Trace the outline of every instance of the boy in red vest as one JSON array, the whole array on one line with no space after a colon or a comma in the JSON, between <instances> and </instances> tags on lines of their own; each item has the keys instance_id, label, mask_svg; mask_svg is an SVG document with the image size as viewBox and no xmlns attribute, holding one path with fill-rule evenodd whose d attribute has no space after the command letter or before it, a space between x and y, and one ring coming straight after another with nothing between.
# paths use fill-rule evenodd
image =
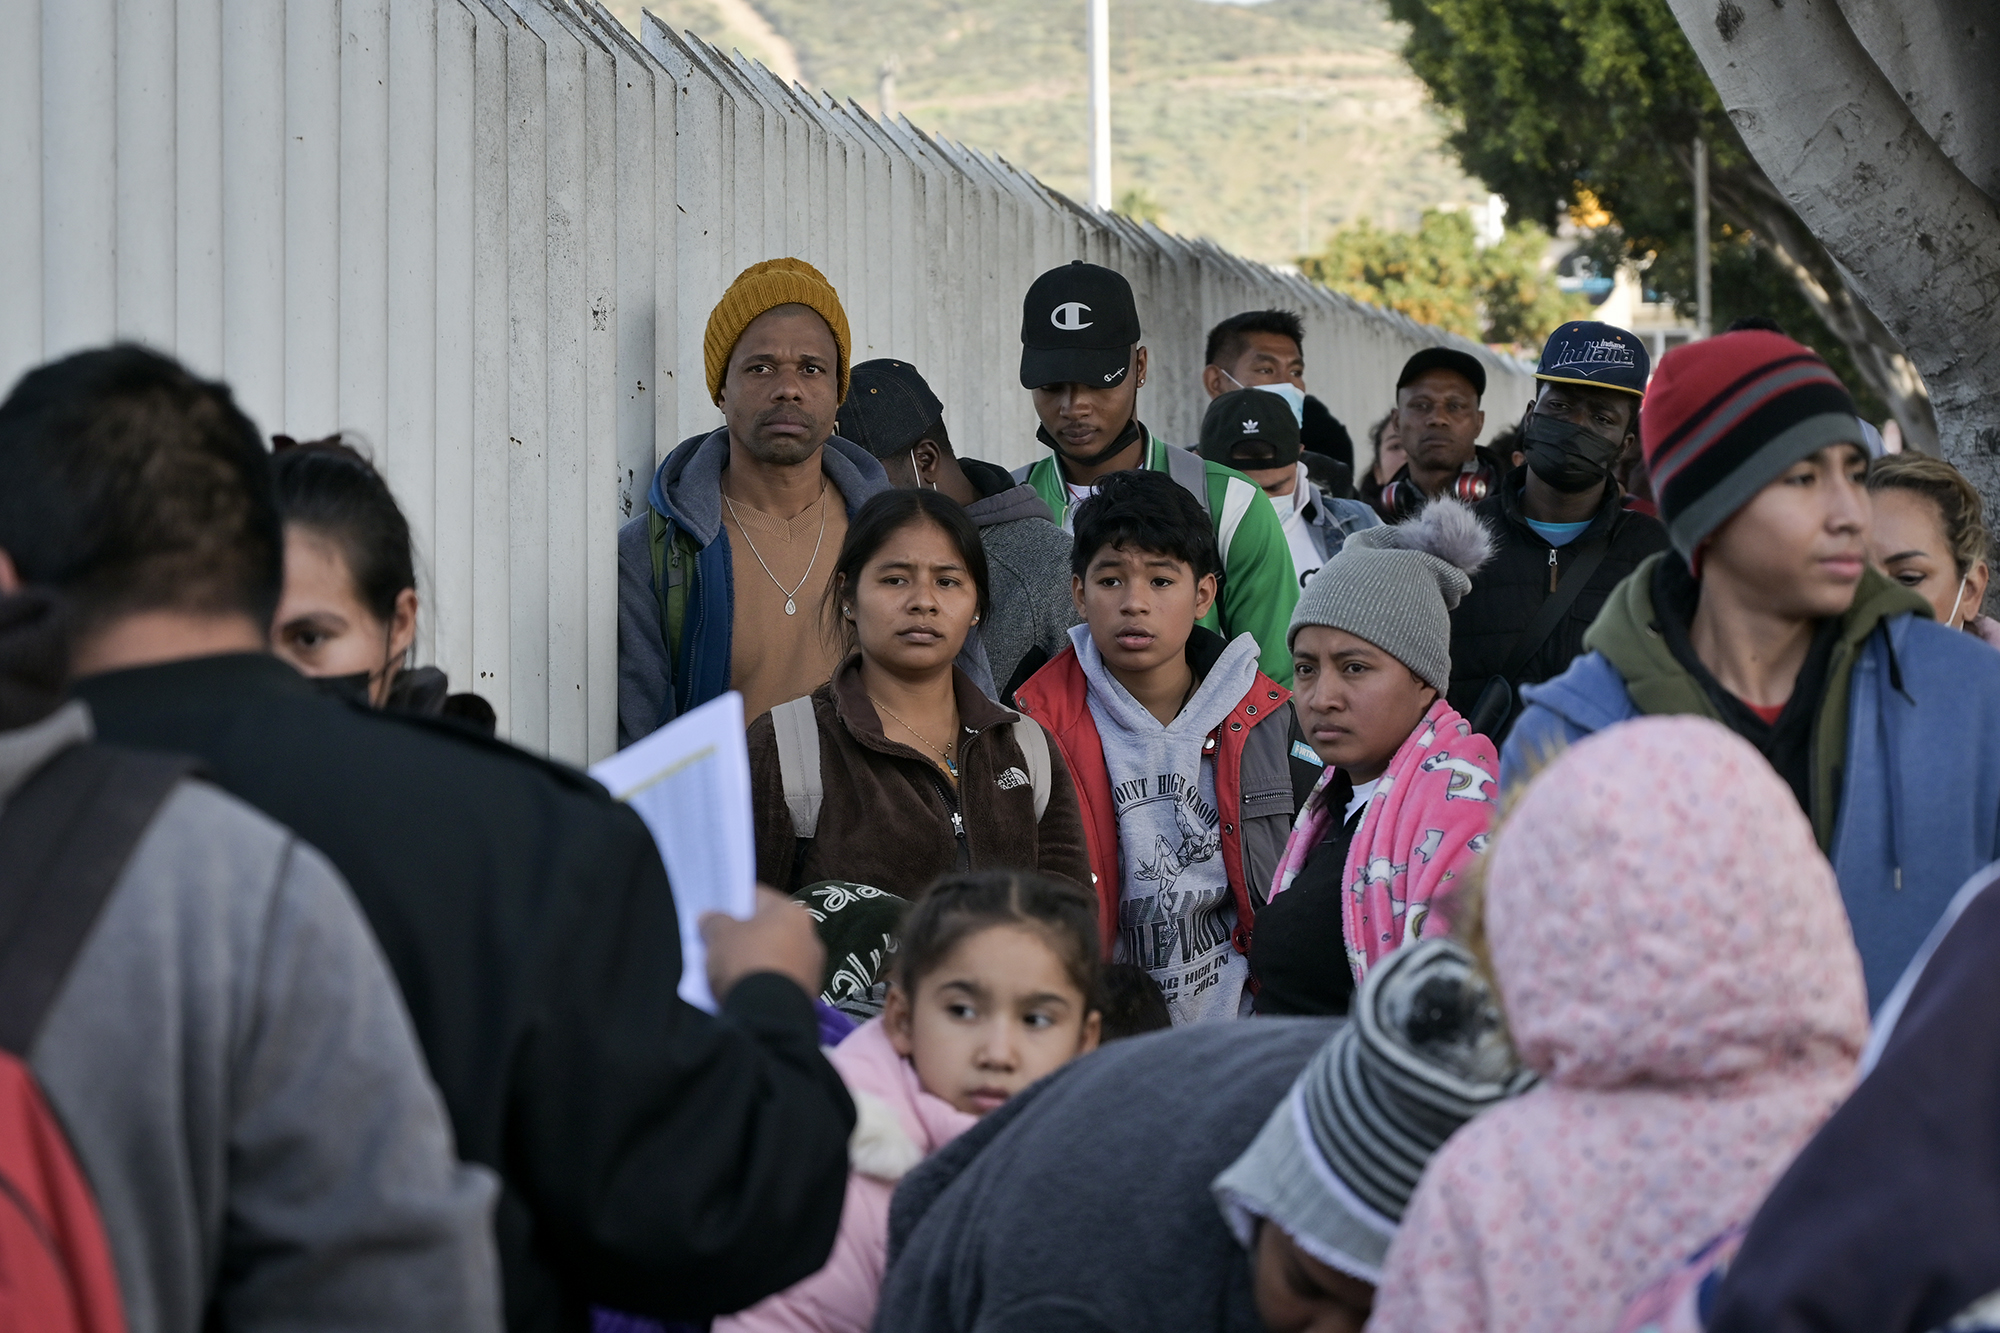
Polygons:
<instances>
[{"instance_id":1,"label":"boy in red vest","mask_svg":"<svg viewBox=\"0 0 2000 1333\"><path fill-rule=\"evenodd\" d=\"M1247 632L1230 641L1196 624L1217 598L1219 561L1212 527L1195 499L1164 473L1133 471L1109 475L1074 514L1073 596L1086 623L1071 630L1072 645L1018 691L1017 707L1040 722L1059 745L1077 786L1108 958L1143 966L1162 988L1175 1024L1247 1013L1247 957L1254 914L1269 890L1293 811L1287 754L1289 693L1258 670L1259 643Z\"/></svg>"}]
</instances>

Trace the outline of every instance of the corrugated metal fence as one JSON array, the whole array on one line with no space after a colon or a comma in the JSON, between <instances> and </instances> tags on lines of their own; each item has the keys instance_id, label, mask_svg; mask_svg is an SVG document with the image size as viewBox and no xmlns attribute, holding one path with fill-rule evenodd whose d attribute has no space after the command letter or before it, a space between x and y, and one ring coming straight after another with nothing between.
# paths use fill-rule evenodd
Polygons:
<instances>
[{"instance_id":1,"label":"corrugated metal fence","mask_svg":"<svg viewBox=\"0 0 2000 1333\"><path fill-rule=\"evenodd\" d=\"M1004 162L805 91L648 20L642 43L599 7L565 0L2 0L9 39L0 45L0 381L54 355L124 337L155 344L230 382L263 429L305 438L347 428L366 439L410 516L428 574L421 654L494 701L505 735L574 762L602 756L615 744L615 527L644 504L650 468L677 440L720 422L702 387L701 335L710 307L738 270L765 257L797 254L822 268L845 297L858 358L898 354L925 370L964 451L1012 466L1036 456L1033 415L1017 381L1019 300L1036 272L1079 256L1121 270L1133 281L1154 362L1142 415L1169 438L1192 440L1203 402L1198 380L1205 329L1240 310L1286 305L1305 314L1310 387L1357 431L1389 405L1397 366L1436 332L1198 243L1084 210ZM1523 368L1460 341L1491 363L1494 426L1526 400Z\"/></svg>"}]
</instances>

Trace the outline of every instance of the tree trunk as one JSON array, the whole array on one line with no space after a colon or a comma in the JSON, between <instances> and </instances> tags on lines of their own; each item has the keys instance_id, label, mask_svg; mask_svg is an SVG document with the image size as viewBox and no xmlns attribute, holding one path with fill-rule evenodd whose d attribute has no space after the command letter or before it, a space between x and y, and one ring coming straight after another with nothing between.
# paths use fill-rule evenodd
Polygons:
<instances>
[{"instance_id":1,"label":"tree trunk","mask_svg":"<svg viewBox=\"0 0 2000 1333\"><path fill-rule=\"evenodd\" d=\"M1868 53L1834 0L1670 0L1671 7L1754 159L1866 303L1904 348L1929 389L1944 452L1975 482L1991 506L2000 507L2000 341L1992 333L2000 308L2000 208L1938 145ZM1947 1L1939 13L1965 8Z\"/></svg>"}]
</instances>

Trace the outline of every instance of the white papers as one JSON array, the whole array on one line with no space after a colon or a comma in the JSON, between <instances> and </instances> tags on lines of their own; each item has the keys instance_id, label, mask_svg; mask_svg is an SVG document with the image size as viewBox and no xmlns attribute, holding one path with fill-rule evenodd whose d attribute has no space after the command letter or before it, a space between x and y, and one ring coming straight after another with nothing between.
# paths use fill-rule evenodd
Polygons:
<instances>
[{"instance_id":1,"label":"white papers","mask_svg":"<svg viewBox=\"0 0 2000 1333\"><path fill-rule=\"evenodd\" d=\"M671 882L681 933L683 968L678 990L681 998L712 1013L718 1008L707 981L705 950L697 925L703 913L713 910L746 919L755 911L755 863L750 774L741 694L729 691L589 769L590 775L639 814L653 835Z\"/></svg>"}]
</instances>

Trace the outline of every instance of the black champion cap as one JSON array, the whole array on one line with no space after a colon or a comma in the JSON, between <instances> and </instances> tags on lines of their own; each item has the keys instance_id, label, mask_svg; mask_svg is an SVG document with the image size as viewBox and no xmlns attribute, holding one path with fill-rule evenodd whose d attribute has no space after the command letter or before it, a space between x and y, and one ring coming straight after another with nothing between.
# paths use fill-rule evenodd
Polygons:
<instances>
[{"instance_id":1,"label":"black champion cap","mask_svg":"<svg viewBox=\"0 0 2000 1333\"><path fill-rule=\"evenodd\" d=\"M1289 404L1279 396L1257 388L1244 388L1219 395L1209 406L1200 429L1199 452L1207 460L1238 468L1267 469L1298 463L1302 451L1299 424Z\"/></svg>"},{"instance_id":2,"label":"black champion cap","mask_svg":"<svg viewBox=\"0 0 2000 1333\"><path fill-rule=\"evenodd\" d=\"M1142 337L1132 289L1125 278L1114 270L1079 261L1046 272L1036 279L1026 295L1023 309L1021 383L1026 388L1072 383L1107 389L1123 382L1131 367L1131 350Z\"/></svg>"},{"instance_id":3,"label":"black champion cap","mask_svg":"<svg viewBox=\"0 0 2000 1333\"><path fill-rule=\"evenodd\" d=\"M1535 376L1540 381L1576 384L1611 389L1643 397L1650 370L1650 358L1642 341L1632 332L1598 321L1570 321L1554 331L1545 344Z\"/></svg>"},{"instance_id":4,"label":"black champion cap","mask_svg":"<svg viewBox=\"0 0 2000 1333\"><path fill-rule=\"evenodd\" d=\"M848 396L838 410L837 433L880 459L907 452L943 419L943 406L918 371L910 363L887 359L875 359L855 365L851 370Z\"/></svg>"}]
</instances>

